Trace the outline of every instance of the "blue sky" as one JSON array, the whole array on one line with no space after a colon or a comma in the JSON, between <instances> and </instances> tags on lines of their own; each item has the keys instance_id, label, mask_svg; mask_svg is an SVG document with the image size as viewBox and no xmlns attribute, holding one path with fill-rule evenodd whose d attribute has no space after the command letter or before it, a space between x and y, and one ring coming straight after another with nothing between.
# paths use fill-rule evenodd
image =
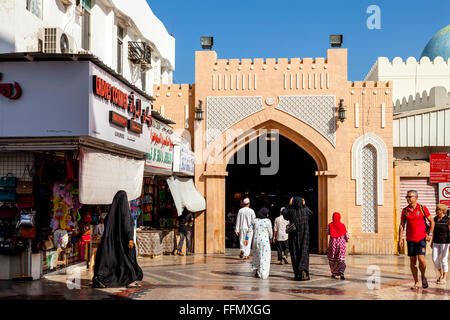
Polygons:
<instances>
[{"instance_id":1,"label":"blue sky","mask_svg":"<svg viewBox=\"0 0 450 320\"><path fill-rule=\"evenodd\" d=\"M396 55L405 59L410 56L419 58L423 49L434 34L444 27L450 24L450 0L388 0L384 1L348 0L323 1L279 0L229 0L225 1L213 0L177 0L173 1L161 0L147 0L154 13L164 24L169 33L173 34L176 40L176 69L174 75L174 83L194 83L194 52L200 49L200 36L214 36L214 47L219 59L265 58L326 57L330 34L344 34L343 47L348 49L348 76L351 81L363 80L378 56L384 56L392 60ZM378 5L381 11L381 29L371 30L367 28L366 22L370 15L366 12L369 5Z\"/></svg>"}]
</instances>

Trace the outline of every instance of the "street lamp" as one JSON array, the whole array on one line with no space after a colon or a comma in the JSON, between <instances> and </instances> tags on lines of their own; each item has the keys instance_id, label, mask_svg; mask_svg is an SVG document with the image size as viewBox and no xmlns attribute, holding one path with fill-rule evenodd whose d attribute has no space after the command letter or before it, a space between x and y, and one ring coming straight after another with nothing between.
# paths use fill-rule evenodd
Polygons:
<instances>
[{"instance_id":1,"label":"street lamp","mask_svg":"<svg viewBox=\"0 0 450 320\"><path fill-rule=\"evenodd\" d=\"M199 104L195 111L195 120L199 121L203 120L203 115L202 104L202 100L199 100Z\"/></svg>"},{"instance_id":2,"label":"street lamp","mask_svg":"<svg viewBox=\"0 0 450 320\"><path fill-rule=\"evenodd\" d=\"M212 49L213 45L213 37L201 37L201 43L202 49Z\"/></svg>"},{"instance_id":3,"label":"street lamp","mask_svg":"<svg viewBox=\"0 0 450 320\"><path fill-rule=\"evenodd\" d=\"M339 104L338 113L338 117L340 121L340 122L344 122L344 121L346 118L346 110L343 104L344 100L345 99L341 98Z\"/></svg>"},{"instance_id":4,"label":"street lamp","mask_svg":"<svg viewBox=\"0 0 450 320\"><path fill-rule=\"evenodd\" d=\"M329 39L332 47L341 47L341 46L343 42L343 35L330 35Z\"/></svg>"}]
</instances>

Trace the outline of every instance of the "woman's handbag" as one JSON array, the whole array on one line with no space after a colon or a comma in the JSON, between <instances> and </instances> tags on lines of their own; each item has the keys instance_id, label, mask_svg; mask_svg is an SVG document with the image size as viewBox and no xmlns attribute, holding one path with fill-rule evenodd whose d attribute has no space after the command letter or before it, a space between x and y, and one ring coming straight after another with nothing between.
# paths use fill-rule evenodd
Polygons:
<instances>
[{"instance_id":1,"label":"woman's handbag","mask_svg":"<svg viewBox=\"0 0 450 320\"><path fill-rule=\"evenodd\" d=\"M15 201L16 197L16 193L14 188L12 188L0 187L0 201Z\"/></svg>"},{"instance_id":2,"label":"woman's handbag","mask_svg":"<svg viewBox=\"0 0 450 320\"><path fill-rule=\"evenodd\" d=\"M54 244L51 238L49 237L48 239L44 241L44 246L45 250L50 250L54 248Z\"/></svg>"},{"instance_id":3,"label":"woman's handbag","mask_svg":"<svg viewBox=\"0 0 450 320\"><path fill-rule=\"evenodd\" d=\"M28 175L31 176L30 171L31 170L27 167L26 167L20 180L17 182L16 191L17 194L32 194L33 192L33 182L31 181L25 181L26 176L26 172L28 171Z\"/></svg>"},{"instance_id":4,"label":"woman's handbag","mask_svg":"<svg viewBox=\"0 0 450 320\"><path fill-rule=\"evenodd\" d=\"M14 220L17 212L17 208L14 206L8 206L4 205L0 207L0 219L10 220Z\"/></svg>"},{"instance_id":5,"label":"woman's handbag","mask_svg":"<svg viewBox=\"0 0 450 320\"><path fill-rule=\"evenodd\" d=\"M21 227L20 229L20 233L19 237L21 238L30 239L34 239L36 236L36 228L34 227Z\"/></svg>"},{"instance_id":6,"label":"woman's handbag","mask_svg":"<svg viewBox=\"0 0 450 320\"><path fill-rule=\"evenodd\" d=\"M13 174L12 173L8 173L7 175L0 178L0 187L12 188L16 188L17 180L17 178L13 176Z\"/></svg>"},{"instance_id":7,"label":"woman's handbag","mask_svg":"<svg viewBox=\"0 0 450 320\"><path fill-rule=\"evenodd\" d=\"M20 218L16 226L16 228L23 227L34 227L35 223L35 213L21 212L20 214Z\"/></svg>"},{"instance_id":8,"label":"woman's handbag","mask_svg":"<svg viewBox=\"0 0 450 320\"><path fill-rule=\"evenodd\" d=\"M34 204L34 199L33 195L19 195L17 198L17 207L20 209L29 208L33 208Z\"/></svg>"},{"instance_id":9,"label":"woman's handbag","mask_svg":"<svg viewBox=\"0 0 450 320\"><path fill-rule=\"evenodd\" d=\"M286 227L286 233L290 233L294 231L296 231L296 227L294 222L289 223Z\"/></svg>"},{"instance_id":10,"label":"woman's handbag","mask_svg":"<svg viewBox=\"0 0 450 320\"><path fill-rule=\"evenodd\" d=\"M32 194L33 192L33 182L29 181L20 181L17 183L16 192L18 194Z\"/></svg>"}]
</instances>

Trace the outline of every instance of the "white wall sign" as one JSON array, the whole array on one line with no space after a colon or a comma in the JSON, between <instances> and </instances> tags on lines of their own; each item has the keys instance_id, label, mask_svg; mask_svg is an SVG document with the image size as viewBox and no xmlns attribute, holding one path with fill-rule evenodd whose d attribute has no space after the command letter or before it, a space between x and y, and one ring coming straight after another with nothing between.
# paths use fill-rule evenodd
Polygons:
<instances>
[{"instance_id":1,"label":"white wall sign","mask_svg":"<svg viewBox=\"0 0 450 320\"><path fill-rule=\"evenodd\" d=\"M195 160L195 156L193 152L189 150L185 147L181 145L174 145L173 173L179 173L190 176L194 176Z\"/></svg>"},{"instance_id":2,"label":"white wall sign","mask_svg":"<svg viewBox=\"0 0 450 320\"><path fill-rule=\"evenodd\" d=\"M150 149L147 155L145 166L155 168L168 170L172 171L173 155L173 144L172 137L173 129L167 125L153 118L152 125L150 131L150 141L149 145Z\"/></svg>"}]
</instances>

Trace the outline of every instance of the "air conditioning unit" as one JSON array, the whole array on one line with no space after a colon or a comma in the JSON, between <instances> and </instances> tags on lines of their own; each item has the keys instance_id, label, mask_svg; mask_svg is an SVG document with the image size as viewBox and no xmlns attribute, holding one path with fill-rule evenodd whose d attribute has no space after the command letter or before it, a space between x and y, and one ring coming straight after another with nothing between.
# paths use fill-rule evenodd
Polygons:
<instances>
[{"instance_id":1,"label":"air conditioning unit","mask_svg":"<svg viewBox=\"0 0 450 320\"><path fill-rule=\"evenodd\" d=\"M76 51L74 39L70 36L63 32L63 30L59 28L44 28L43 35L43 40L44 44L43 51L45 53L73 53Z\"/></svg>"}]
</instances>

